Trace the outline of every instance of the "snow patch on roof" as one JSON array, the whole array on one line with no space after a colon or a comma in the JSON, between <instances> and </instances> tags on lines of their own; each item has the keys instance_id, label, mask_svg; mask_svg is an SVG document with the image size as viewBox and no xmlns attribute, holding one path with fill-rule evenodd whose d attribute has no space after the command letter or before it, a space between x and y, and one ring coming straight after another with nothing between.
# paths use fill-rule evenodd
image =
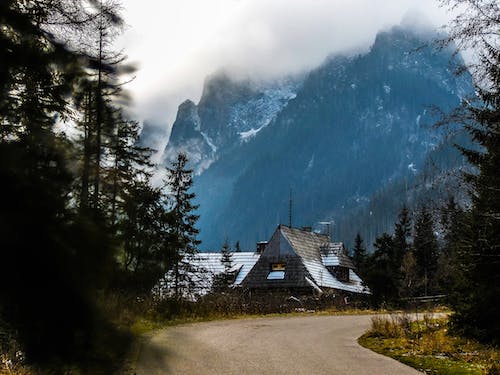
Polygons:
<instances>
[{"instance_id":1,"label":"snow patch on roof","mask_svg":"<svg viewBox=\"0 0 500 375\"><path fill-rule=\"evenodd\" d=\"M219 252L217 253L200 253L195 256L185 260L189 264L191 269L188 273L187 278L193 282L194 287L189 296L184 296L191 299L207 294L210 290L215 276L224 272L225 267L221 260L223 255ZM237 252L232 253L232 266L230 270L237 272L236 279L232 286L239 286L248 273L253 267L261 255L253 252ZM165 276L164 281L167 285L172 283L174 276L171 270Z\"/></svg>"}]
</instances>

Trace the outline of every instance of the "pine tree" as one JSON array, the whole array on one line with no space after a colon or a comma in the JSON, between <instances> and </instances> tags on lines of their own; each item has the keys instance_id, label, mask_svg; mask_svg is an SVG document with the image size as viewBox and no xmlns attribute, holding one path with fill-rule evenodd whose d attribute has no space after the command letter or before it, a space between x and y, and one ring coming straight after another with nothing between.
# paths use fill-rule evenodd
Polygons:
<instances>
[{"instance_id":1,"label":"pine tree","mask_svg":"<svg viewBox=\"0 0 500 375\"><path fill-rule=\"evenodd\" d=\"M147 294L172 265L172 256L170 244L173 240L171 230L172 215L164 209L164 197L160 188L153 188L148 181L134 180L127 184L125 189L123 214L118 223L118 231L123 247L124 259L123 263L124 269L121 285L134 294Z\"/></svg>"},{"instance_id":2,"label":"pine tree","mask_svg":"<svg viewBox=\"0 0 500 375\"><path fill-rule=\"evenodd\" d=\"M117 155L113 153L119 140L117 140L123 132L124 125L130 126L132 131L137 127L133 122L125 120L123 114L123 108L127 101L127 96L123 91L120 79L124 73L128 74L133 72L133 68L125 63L125 56L120 52L115 52L112 47L113 41L122 29L123 21L117 11L118 5L115 0L96 1L92 22L80 52L85 56L87 76L79 84L80 96L77 104L83 115L79 122L81 133L81 148L83 155L81 167L80 207L84 210L90 209L95 217L109 214L105 194L105 185L110 185L110 181L103 181L106 177L105 167L114 163L113 157ZM112 208L110 221L113 222L114 211Z\"/></svg>"},{"instance_id":3,"label":"pine tree","mask_svg":"<svg viewBox=\"0 0 500 375\"><path fill-rule=\"evenodd\" d=\"M234 281L235 276L235 272L232 270L233 266L233 257L227 237L221 249L221 263L224 267L224 271L221 273L215 276L212 290L213 289L216 292L224 292L229 290Z\"/></svg>"},{"instance_id":4,"label":"pine tree","mask_svg":"<svg viewBox=\"0 0 500 375\"><path fill-rule=\"evenodd\" d=\"M174 238L172 245L174 281L173 282L174 294L176 298L181 298L184 291L189 292L194 286L190 276L194 270L191 261L198 252L197 247L201 242L195 238L199 232L195 226L199 216L192 213L199 207L191 202L196 197L190 190L192 186L192 171L186 168L188 160L185 154L180 153L175 161L170 168L167 168L167 177L166 188L169 190L172 219L172 231Z\"/></svg>"},{"instance_id":5,"label":"pine tree","mask_svg":"<svg viewBox=\"0 0 500 375\"><path fill-rule=\"evenodd\" d=\"M462 273L459 269L459 260L458 256L460 251L461 233L464 216L464 211L458 205L453 196L450 196L445 204L441 209L441 217L440 222L442 233L443 233L440 252L438 260L438 266L436 278L436 284L439 288L438 293L447 294L451 289L454 283L457 283L459 279L463 277Z\"/></svg>"},{"instance_id":6,"label":"pine tree","mask_svg":"<svg viewBox=\"0 0 500 375\"><path fill-rule=\"evenodd\" d=\"M221 252L221 263L223 264L225 273L229 273L232 268L233 264L232 263L232 255L228 239L226 239L222 247Z\"/></svg>"},{"instance_id":7,"label":"pine tree","mask_svg":"<svg viewBox=\"0 0 500 375\"><path fill-rule=\"evenodd\" d=\"M110 222L112 228L119 219L122 209L123 198L119 195L125 190L128 185L137 181L146 181L150 185L150 171L153 165L150 161L152 150L146 147L139 146L139 124L134 121L125 120L120 110L116 114L114 133L108 136L107 153L107 160L109 165L103 168L103 186L102 190L104 199L104 211Z\"/></svg>"},{"instance_id":8,"label":"pine tree","mask_svg":"<svg viewBox=\"0 0 500 375\"><path fill-rule=\"evenodd\" d=\"M466 102L450 116L450 120L463 124L473 140L479 147L475 149L460 149L472 165L476 167L477 172L465 176L471 187L472 208L466 214L461 224L458 269L464 277L456 285L452 305L456 312L451 319L455 328L468 335L498 343L500 339L499 304L495 303L500 297L500 215L500 50L498 35L500 24L500 6L496 0L471 1L459 0L448 0L444 3L461 11L450 24L450 36L443 44L455 43L459 49L466 49L471 47L478 52L479 58L471 68L475 76L477 98L472 98Z\"/></svg>"},{"instance_id":9,"label":"pine tree","mask_svg":"<svg viewBox=\"0 0 500 375\"><path fill-rule=\"evenodd\" d=\"M113 270L112 251L100 251L109 248L109 236L94 223L86 221L72 209L72 176L66 156L72 153L72 141L56 130L56 121L69 119L72 109L70 105L75 98L73 89L85 74L80 57L56 36L58 23L71 27L81 27L88 19L68 2L12 1L7 0L0 3L0 133L0 177L2 181L2 198L0 216L0 251L3 259L0 274L0 299L2 322L8 322L17 333L17 337L30 361L69 358L87 350L90 344L95 305L93 299L97 290L105 286L106 278Z\"/></svg>"},{"instance_id":10,"label":"pine tree","mask_svg":"<svg viewBox=\"0 0 500 375\"><path fill-rule=\"evenodd\" d=\"M427 207L423 206L417 213L415 222L414 247L414 253L419 277L423 280L423 289L421 292L425 295L427 295L434 290L434 281L438 263L439 249L436 236L434 230L434 224L431 212Z\"/></svg>"},{"instance_id":11,"label":"pine tree","mask_svg":"<svg viewBox=\"0 0 500 375\"><path fill-rule=\"evenodd\" d=\"M411 268L414 256L411 252L411 230L412 221L410 211L404 206L401 210L398 216L398 220L394 225L394 245L391 261L391 273L394 277L398 287L400 295L408 295L408 279L409 275L412 271Z\"/></svg>"},{"instance_id":12,"label":"pine tree","mask_svg":"<svg viewBox=\"0 0 500 375\"><path fill-rule=\"evenodd\" d=\"M395 278L392 272L392 263L391 259L393 251L394 243L393 238L388 233L384 233L376 239L374 244L375 250L368 258L364 281L370 289L372 293L372 300L375 305L381 305L385 304L393 305L398 304L398 286Z\"/></svg>"},{"instance_id":13,"label":"pine tree","mask_svg":"<svg viewBox=\"0 0 500 375\"><path fill-rule=\"evenodd\" d=\"M395 248L394 255L394 262L397 264L401 264L402 260L405 255L410 249L410 245L409 240L411 236L412 221L411 218L410 213L407 207L403 207L400 212L398 217L398 221L395 225L394 234L394 244Z\"/></svg>"},{"instance_id":14,"label":"pine tree","mask_svg":"<svg viewBox=\"0 0 500 375\"><path fill-rule=\"evenodd\" d=\"M238 253L242 251L241 249L240 242L241 241L236 241L235 245L234 249L235 247L235 252Z\"/></svg>"},{"instance_id":15,"label":"pine tree","mask_svg":"<svg viewBox=\"0 0 500 375\"><path fill-rule=\"evenodd\" d=\"M365 272L367 259L366 249L362 238L359 232L358 232L355 238L354 242L353 257L353 261L356 268L358 274L363 278Z\"/></svg>"}]
</instances>

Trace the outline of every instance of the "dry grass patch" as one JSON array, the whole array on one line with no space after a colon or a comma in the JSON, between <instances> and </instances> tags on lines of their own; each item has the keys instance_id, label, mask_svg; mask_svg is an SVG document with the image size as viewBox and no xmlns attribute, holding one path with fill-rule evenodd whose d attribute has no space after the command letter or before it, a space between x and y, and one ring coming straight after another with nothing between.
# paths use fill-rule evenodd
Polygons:
<instances>
[{"instance_id":1,"label":"dry grass patch","mask_svg":"<svg viewBox=\"0 0 500 375\"><path fill-rule=\"evenodd\" d=\"M358 340L361 345L381 354L389 356L428 374L484 374L493 375L500 374L500 348L486 346L472 340L450 335L448 331L448 318L434 319L427 315L422 320L414 321L407 315L395 315L388 317L377 316L372 319L372 329Z\"/></svg>"}]
</instances>

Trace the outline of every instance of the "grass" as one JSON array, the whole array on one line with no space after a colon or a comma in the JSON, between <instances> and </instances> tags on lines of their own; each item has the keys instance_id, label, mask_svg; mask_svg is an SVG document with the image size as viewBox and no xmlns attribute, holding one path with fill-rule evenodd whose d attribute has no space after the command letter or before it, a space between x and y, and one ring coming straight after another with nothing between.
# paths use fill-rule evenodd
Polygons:
<instances>
[{"instance_id":1,"label":"grass","mask_svg":"<svg viewBox=\"0 0 500 375\"><path fill-rule=\"evenodd\" d=\"M69 365L64 366L65 374L77 375L85 373L100 374L118 373L123 374L131 374L135 365L143 339L158 330L177 325L219 320L282 317L338 315L387 314L387 311L362 309L353 304L352 307L340 306L323 307L314 310L300 309L279 309L280 313L271 313L269 308L261 313L260 305L244 309L238 299L223 296L217 299L213 298L202 303L192 303L167 300L163 301L143 300L113 294L103 296L99 301L100 309L108 324L96 330L95 344L94 348L95 356L85 364L86 371L82 371L78 365L73 366ZM27 365L22 361L17 361L12 350L10 355L0 358L0 375L7 374L22 374L29 375L55 373L46 369L38 371L34 368ZM105 368L106 363L113 363L113 369ZM60 364L55 364L50 368L61 369Z\"/></svg>"},{"instance_id":2,"label":"grass","mask_svg":"<svg viewBox=\"0 0 500 375\"><path fill-rule=\"evenodd\" d=\"M358 341L361 345L378 353L388 356L428 374L448 375L483 374L493 375L500 374L500 352L499 348L483 345L478 342L449 334L447 318L433 319L428 316L419 321L412 321L409 316L404 314L387 317L373 317L371 330L360 337Z\"/></svg>"}]
</instances>

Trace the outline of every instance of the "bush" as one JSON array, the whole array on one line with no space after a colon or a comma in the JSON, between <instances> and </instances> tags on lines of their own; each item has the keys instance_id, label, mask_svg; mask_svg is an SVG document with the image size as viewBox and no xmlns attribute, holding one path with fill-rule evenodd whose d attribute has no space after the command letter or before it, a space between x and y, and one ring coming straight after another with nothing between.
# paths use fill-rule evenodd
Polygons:
<instances>
[{"instance_id":1,"label":"bush","mask_svg":"<svg viewBox=\"0 0 500 375\"><path fill-rule=\"evenodd\" d=\"M408 337L411 333L411 321L408 315L404 314L400 315L391 315L389 318L385 316L376 316L372 318L372 328L371 333L373 336L389 338Z\"/></svg>"}]
</instances>

